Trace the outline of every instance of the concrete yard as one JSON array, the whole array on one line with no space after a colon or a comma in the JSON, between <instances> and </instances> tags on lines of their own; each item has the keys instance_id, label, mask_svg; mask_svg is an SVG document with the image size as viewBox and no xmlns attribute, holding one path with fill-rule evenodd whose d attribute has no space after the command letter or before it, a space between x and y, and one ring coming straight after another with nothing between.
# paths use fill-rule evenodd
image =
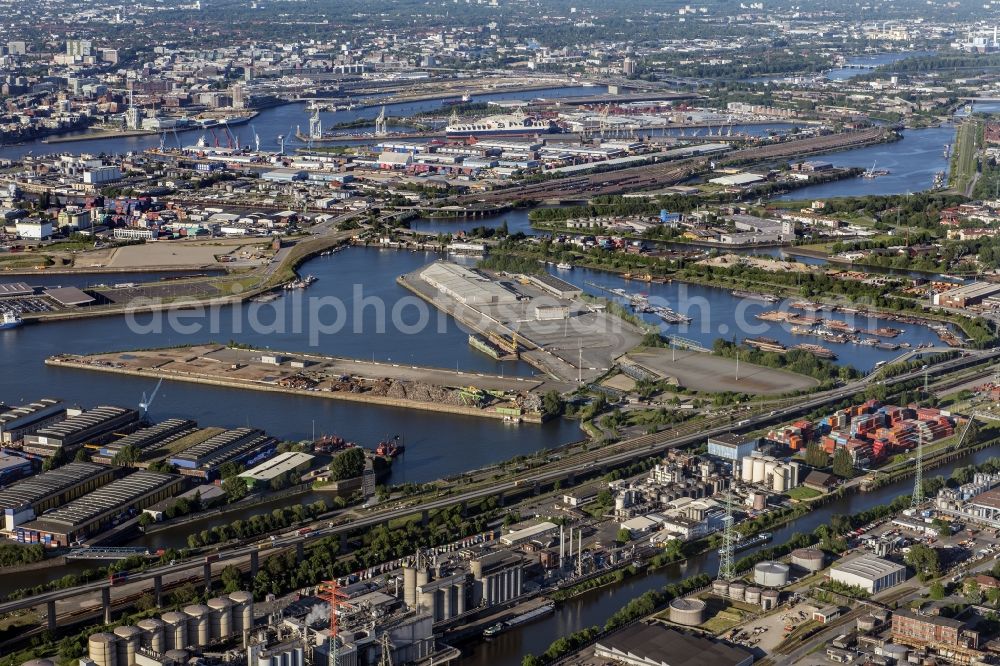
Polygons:
<instances>
[{"instance_id":1,"label":"concrete yard","mask_svg":"<svg viewBox=\"0 0 1000 666\"><path fill-rule=\"evenodd\" d=\"M819 384L818 380L807 376L779 369L770 368L743 362L739 363L739 381L736 380L736 360L706 353L687 350L677 350L673 361L671 349L653 348L642 348L630 352L625 356L643 368L665 379L674 379L680 385L689 389L706 392L717 392L730 391L757 395L778 394L814 388Z\"/></svg>"},{"instance_id":2,"label":"concrete yard","mask_svg":"<svg viewBox=\"0 0 1000 666\"><path fill-rule=\"evenodd\" d=\"M633 348L641 341L643 333L639 328L580 299L559 297L519 276L496 275L482 270L477 274L491 282L488 288L479 288L472 281L456 282L445 291L428 281L423 273L433 265L399 277L399 283L475 331L485 334L494 333L511 338L516 337L523 348L521 358L553 377L565 382L592 381L611 368L616 358ZM507 295L497 296L496 285L503 287Z\"/></svg>"}]
</instances>

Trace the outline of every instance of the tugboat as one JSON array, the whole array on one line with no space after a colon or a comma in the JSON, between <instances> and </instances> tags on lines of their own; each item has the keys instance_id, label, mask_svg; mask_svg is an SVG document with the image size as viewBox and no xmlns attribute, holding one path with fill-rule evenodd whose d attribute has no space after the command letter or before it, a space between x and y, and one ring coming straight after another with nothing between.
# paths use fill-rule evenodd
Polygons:
<instances>
[{"instance_id":1,"label":"tugboat","mask_svg":"<svg viewBox=\"0 0 1000 666\"><path fill-rule=\"evenodd\" d=\"M314 442L314 448L316 452L334 452L349 448L357 447L356 444L348 442L342 437L335 435L324 435Z\"/></svg>"},{"instance_id":2,"label":"tugboat","mask_svg":"<svg viewBox=\"0 0 1000 666\"><path fill-rule=\"evenodd\" d=\"M5 312L2 319L0 322L0 330L4 330L13 329L21 326L23 322L15 313L9 312Z\"/></svg>"},{"instance_id":3,"label":"tugboat","mask_svg":"<svg viewBox=\"0 0 1000 666\"><path fill-rule=\"evenodd\" d=\"M405 447L399 435L395 435L391 440L385 440L379 443L375 450L376 455L391 459L405 451Z\"/></svg>"}]
</instances>

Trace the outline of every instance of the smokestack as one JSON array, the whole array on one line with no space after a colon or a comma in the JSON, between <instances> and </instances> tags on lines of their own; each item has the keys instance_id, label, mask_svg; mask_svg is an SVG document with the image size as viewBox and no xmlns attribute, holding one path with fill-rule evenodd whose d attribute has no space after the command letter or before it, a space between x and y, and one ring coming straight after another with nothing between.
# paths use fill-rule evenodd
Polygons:
<instances>
[{"instance_id":1,"label":"smokestack","mask_svg":"<svg viewBox=\"0 0 1000 666\"><path fill-rule=\"evenodd\" d=\"M582 575L582 528L578 530L578 538L577 561L577 567L578 575Z\"/></svg>"},{"instance_id":2,"label":"smokestack","mask_svg":"<svg viewBox=\"0 0 1000 666\"><path fill-rule=\"evenodd\" d=\"M565 547L565 539L564 526L560 524L559 551L559 567L561 571L564 567Z\"/></svg>"}]
</instances>

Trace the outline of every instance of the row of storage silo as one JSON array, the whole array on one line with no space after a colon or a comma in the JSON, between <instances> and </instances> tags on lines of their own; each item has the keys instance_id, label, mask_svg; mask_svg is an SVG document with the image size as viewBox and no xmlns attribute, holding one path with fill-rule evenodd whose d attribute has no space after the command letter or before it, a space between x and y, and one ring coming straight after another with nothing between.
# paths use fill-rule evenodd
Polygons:
<instances>
[{"instance_id":1,"label":"row of storage silo","mask_svg":"<svg viewBox=\"0 0 1000 666\"><path fill-rule=\"evenodd\" d=\"M89 657L99 666L134 666L136 662L135 655L138 650L145 649L167 657L178 657L188 647L203 648L231 636L238 636L253 628L253 601L251 593L238 591L226 596L222 596L211 599L205 605L195 604L185 607L182 612L166 612L159 618L144 619L135 626L117 626L112 633L102 632L91 635L88 644Z\"/></svg>"}]
</instances>

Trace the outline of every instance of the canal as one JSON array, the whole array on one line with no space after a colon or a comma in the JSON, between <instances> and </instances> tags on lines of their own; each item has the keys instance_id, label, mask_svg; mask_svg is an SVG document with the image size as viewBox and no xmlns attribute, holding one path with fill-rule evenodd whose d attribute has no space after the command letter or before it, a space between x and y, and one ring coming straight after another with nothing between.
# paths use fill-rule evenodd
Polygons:
<instances>
[{"instance_id":1,"label":"canal","mask_svg":"<svg viewBox=\"0 0 1000 666\"><path fill-rule=\"evenodd\" d=\"M457 662L463 666L519 666L525 653L540 654L556 639L591 626L601 626L616 611L632 599L646 592L703 573L715 576L718 570L718 554L713 551L661 569L651 574L633 578L621 584L592 591L558 606L554 615L506 632L495 638L462 645L463 657ZM829 503L774 531L771 543L740 553L738 557L743 557L761 548L784 543L797 533L809 533L821 524L828 524L832 515L852 515L891 501L897 496L911 493L913 479L905 479L872 492L852 494ZM967 458L941 467L928 474L949 476L955 467L982 462L997 454L994 449L984 449Z\"/></svg>"}]
</instances>

